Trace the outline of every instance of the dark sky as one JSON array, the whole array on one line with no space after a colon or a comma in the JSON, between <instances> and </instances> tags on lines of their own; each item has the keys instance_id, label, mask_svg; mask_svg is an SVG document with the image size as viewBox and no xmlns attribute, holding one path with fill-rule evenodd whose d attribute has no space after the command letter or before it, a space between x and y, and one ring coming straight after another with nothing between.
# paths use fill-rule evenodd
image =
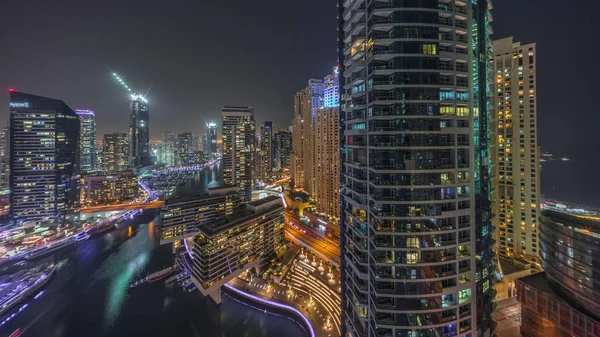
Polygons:
<instances>
[{"instance_id":1,"label":"dark sky","mask_svg":"<svg viewBox=\"0 0 600 337\"><path fill-rule=\"evenodd\" d=\"M283 126L291 123L294 92L303 87L310 77L323 77L336 63L336 5L334 0L284 1L280 0L242 1L120 0L90 1L72 0L38 1L7 1L2 8L0 36L0 88L14 87L23 91L62 99L73 108L87 108L96 110L99 134L126 130L128 105L124 93L109 77L110 71L119 71L133 87L143 91L153 84L149 97L151 105L151 138L156 139L165 130L201 132L204 120L219 119L221 105L254 105L258 122L270 119ZM600 10L600 2L589 0L544 0L495 0L494 5L494 39L513 35L517 41L538 43L538 114L541 143L545 149L564 155L597 153L600 119L597 107L599 68L596 55L600 32L599 24L592 22L593 15ZM8 92L0 96L0 106L8 107Z\"/></svg>"}]
</instances>

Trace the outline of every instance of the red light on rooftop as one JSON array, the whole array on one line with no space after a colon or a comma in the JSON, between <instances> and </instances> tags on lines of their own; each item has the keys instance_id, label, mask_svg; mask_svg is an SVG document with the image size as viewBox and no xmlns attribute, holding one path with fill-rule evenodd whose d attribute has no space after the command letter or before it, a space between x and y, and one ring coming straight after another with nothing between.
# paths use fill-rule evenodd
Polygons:
<instances>
[{"instance_id":1,"label":"red light on rooftop","mask_svg":"<svg viewBox=\"0 0 600 337\"><path fill-rule=\"evenodd\" d=\"M8 88L9 92L15 92L15 88L9 88L9 90Z\"/></svg>"}]
</instances>

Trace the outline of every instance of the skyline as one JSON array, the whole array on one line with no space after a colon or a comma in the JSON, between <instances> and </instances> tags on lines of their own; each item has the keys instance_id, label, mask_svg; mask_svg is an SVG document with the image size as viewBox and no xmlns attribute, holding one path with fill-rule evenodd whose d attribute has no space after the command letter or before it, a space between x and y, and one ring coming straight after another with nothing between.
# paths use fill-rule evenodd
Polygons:
<instances>
[{"instance_id":1,"label":"skyline","mask_svg":"<svg viewBox=\"0 0 600 337\"><path fill-rule=\"evenodd\" d=\"M138 6L133 2L111 6L112 0L105 4L83 4L70 0L60 4L36 2L35 6L12 1L8 12L14 13L3 22L9 27L19 27L19 18L28 17L31 24L11 34L0 32L0 41L11 47L0 56L1 64L8 65L0 78L0 89L15 88L19 91L60 98L75 109L89 109L97 112L98 134L126 131L128 108L123 91L113 83L110 74L114 71L124 76L135 90L145 91L153 84L148 97L151 107L150 137L157 140L164 131L179 133L188 131L201 134L205 121L218 120L223 105L241 105L254 107L258 124L268 120L286 127L293 118L293 94L306 85L307 79L324 77L337 63L336 40L336 23L329 18L336 16L335 2L312 0L301 3L280 3L269 0L259 7L244 3L231 10L218 3L174 4L180 18L158 5L146 4ZM598 71L585 65L591 64L592 53L582 53L577 46L599 35L593 28L591 14L600 4L590 3L565 8L556 0L551 0L544 10L557 15L531 16L537 8L536 4L514 0L506 0L502 4L496 3L493 10L495 39L513 36L524 43L537 43L542 55L539 61L540 143L545 150L580 158L593 149L594 126L600 119L587 111L593 111L593 80ZM29 48L30 40L47 53L48 59L20 52ZM48 27L42 19L48 12L70 19ZM280 9L296 13L293 17L269 16L263 8ZM139 17L154 24L132 25L132 11L140 11ZM0 94L0 106L8 107L8 90ZM579 123L577 118L563 119L564 113L589 119L590 123ZM583 146L575 147L575 132L583 138ZM212 53L206 53L201 44L204 39L209 42ZM561 13L562 25L556 25L552 19ZM0 126L5 126L8 118L0 118ZM235 30L240 22L243 26L243 33ZM108 17L112 23L109 27L103 24ZM569 83L583 83L588 85L574 86ZM64 36L58 42L53 39L58 36ZM243 59L229 55L245 55ZM79 47L73 51L74 42Z\"/></svg>"}]
</instances>

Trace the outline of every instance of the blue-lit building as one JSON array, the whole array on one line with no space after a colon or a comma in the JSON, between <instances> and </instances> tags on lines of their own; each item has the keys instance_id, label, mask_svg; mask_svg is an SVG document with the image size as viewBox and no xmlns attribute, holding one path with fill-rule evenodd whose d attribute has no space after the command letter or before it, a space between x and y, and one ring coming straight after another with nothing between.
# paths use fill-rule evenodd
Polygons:
<instances>
[{"instance_id":1,"label":"blue-lit building","mask_svg":"<svg viewBox=\"0 0 600 337\"><path fill-rule=\"evenodd\" d=\"M60 224L64 219L65 211L77 202L79 196L77 189L77 178L79 166L79 140L80 120L76 113L62 101L15 91L10 92L10 190L11 218L18 224L32 224L50 221Z\"/></svg>"},{"instance_id":2,"label":"blue-lit building","mask_svg":"<svg viewBox=\"0 0 600 337\"><path fill-rule=\"evenodd\" d=\"M334 107L339 107L340 103L339 88L339 67L335 66L331 74L326 76L324 80L324 99L323 103L325 108Z\"/></svg>"},{"instance_id":3,"label":"blue-lit building","mask_svg":"<svg viewBox=\"0 0 600 337\"><path fill-rule=\"evenodd\" d=\"M97 148L95 115L93 111L77 109L75 113L79 116L80 122L80 170L82 174L97 169L97 156L96 152Z\"/></svg>"}]
</instances>

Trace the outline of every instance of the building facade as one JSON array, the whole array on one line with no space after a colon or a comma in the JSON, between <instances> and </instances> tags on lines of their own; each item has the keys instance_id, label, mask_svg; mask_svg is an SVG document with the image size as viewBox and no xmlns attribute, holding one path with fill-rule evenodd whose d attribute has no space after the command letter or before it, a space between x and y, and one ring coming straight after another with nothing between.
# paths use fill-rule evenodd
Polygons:
<instances>
[{"instance_id":1,"label":"building facade","mask_svg":"<svg viewBox=\"0 0 600 337\"><path fill-rule=\"evenodd\" d=\"M104 134L103 141L103 171L108 172L106 173L124 171L128 169L129 145L129 136L125 133L110 133Z\"/></svg>"},{"instance_id":2,"label":"building facade","mask_svg":"<svg viewBox=\"0 0 600 337\"><path fill-rule=\"evenodd\" d=\"M343 327L345 336L433 337L438 336L493 336L495 325L491 318L494 278L490 183L491 114L489 110L490 4L484 0L447 2L434 0L412 1L393 1L339 0L340 64L342 138L342 202L341 207L342 297Z\"/></svg>"},{"instance_id":3,"label":"building facade","mask_svg":"<svg viewBox=\"0 0 600 337\"><path fill-rule=\"evenodd\" d=\"M4 189L9 186L10 164L9 166L10 154L9 146L10 142L10 127L5 127L0 133L0 188Z\"/></svg>"},{"instance_id":4,"label":"building facade","mask_svg":"<svg viewBox=\"0 0 600 337\"><path fill-rule=\"evenodd\" d=\"M94 111L77 109L75 111L80 120L80 161L80 172L85 173L93 171L97 169L96 162L97 155L96 154L97 143L96 138L96 126Z\"/></svg>"},{"instance_id":5,"label":"building facade","mask_svg":"<svg viewBox=\"0 0 600 337\"><path fill-rule=\"evenodd\" d=\"M274 163L274 149L273 151L274 143L274 127L273 122L267 121L262 125L261 130L260 145L261 149L264 154L264 168L262 180L266 180L272 175Z\"/></svg>"},{"instance_id":6,"label":"building facade","mask_svg":"<svg viewBox=\"0 0 600 337\"><path fill-rule=\"evenodd\" d=\"M132 94L130 102L130 113L129 136L129 163L130 167L139 167L151 164L150 140L149 133L149 107L148 102L144 96Z\"/></svg>"},{"instance_id":7,"label":"building facade","mask_svg":"<svg viewBox=\"0 0 600 337\"><path fill-rule=\"evenodd\" d=\"M221 298L220 291L221 286L247 269L254 267L258 270L276 256L276 252L285 244L284 231L284 211L281 199L277 196L270 196L248 203L245 208L236 212L229 216L205 223L199 226L200 233L194 241L192 267L192 280L197 287L205 296L209 296L218 304Z\"/></svg>"},{"instance_id":8,"label":"building facade","mask_svg":"<svg viewBox=\"0 0 600 337\"><path fill-rule=\"evenodd\" d=\"M59 100L18 92L10 91L10 188L12 192L10 197L11 217L16 224L33 224L50 221L60 224L64 221L65 211L78 201L77 180L79 161L79 133L80 123L77 114L63 102Z\"/></svg>"},{"instance_id":9,"label":"building facade","mask_svg":"<svg viewBox=\"0 0 600 337\"><path fill-rule=\"evenodd\" d=\"M539 228L540 249L539 254L544 272L518 279L517 284L517 292L522 314L521 332L524 337L570 336L600 336L600 267L597 262L600 258L600 222L597 217L578 216L544 209L541 213Z\"/></svg>"},{"instance_id":10,"label":"building facade","mask_svg":"<svg viewBox=\"0 0 600 337\"><path fill-rule=\"evenodd\" d=\"M131 171L125 171L109 175L95 175L82 177L80 183L80 203L82 207L102 205L113 204L118 204L133 200L138 196L138 189L137 176Z\"/></svg>"},{"instance_id":11,"label":"building facade","mask_svg":"<svg viewBox=\"0 0 600 337\"><path fill-rule=\"evenodd\" d=\"M313 157L316 177L318 178L312 197L316 204L316 208L318 212L326 214L337 219L340 213L339 200L340 202L340 181L339 174L340 170L339 123L339 107L319 108L316 113L314 129L314 137L315 149Z\"/></svg>"},{"instance_id":12,"label":"building facade","mask_svg":"<svg viewBox=\"0 0 600 337\"><path fill-rule=\"evenodd\" d=\"M254 114L254 109L250 107L235 107L225 106L222 110L222 138L223 154L221 163L223 168L223 180L226 185L231 185L238 186L245 201L250 201L254 182L254 173L255 163L254 159L255 151L256 136Z\"/></svg>"},{"instance_id":13,"label":"building facade","mask_svg":"<svg viewBox=\"0 0 600 337\"><path fill-rule=\"evenodd\" d=\"M507 257L518 257L537 262L539 253L539 246L537 228L539 218L541 191L540 187L539 152L537 140L536 97L536 44L523 45L513 42L513 37L494 41L492 68L494 76L492 96L493 102L495 141L497 145L494 150L495 159L493 184L494 188L495 212L494 224L496 228L495 233L498 254Z\"/></svg>"}]
</instances>

